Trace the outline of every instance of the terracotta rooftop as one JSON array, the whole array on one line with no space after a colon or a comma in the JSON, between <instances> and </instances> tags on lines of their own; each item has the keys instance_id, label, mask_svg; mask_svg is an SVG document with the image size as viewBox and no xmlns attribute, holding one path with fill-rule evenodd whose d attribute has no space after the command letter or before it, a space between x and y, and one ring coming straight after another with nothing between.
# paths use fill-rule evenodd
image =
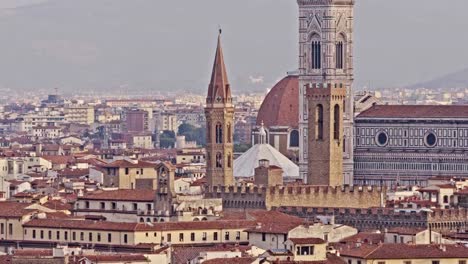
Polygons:
<instances>
[{"instance_id":1,"label":"terracotta rooftop","mask_svg":"<svg viewBox=\"0 0 468 264\"><path fill-rule=\"evenodd\" d=\"M384 234L382 233L368 232L359 232L359 233L341 240L340 243L346 243L344 244L351 243L355 243L359 242L363 243L376 244L383 243L384 241Z\"/></svg>"},{"instance_id":2,"label":"terracotta rooftop","mask_svg":"<svg viewBox=\"0 0 468 264\"><path fill-rule=\"evenodd\" d=\"M120 190L104 191L100 191L102 190L97 191L87 194L82 197L78 197L78 200L97 200L118 201L128 201L149 202L153 202L156 196L155 191L153 190L149 190L143 189L145 190L127 189L118 189Z\"/></svg>"},{"instance_id":3,"label":"terracotta rooftop","mask_svg":"<svg viewBox=\"0 0 468 264\"><path fill-rule=\"evenodd\" d=\"M392 228L387 231L389 233L393 233L403 235L415 235L426 230L425 228L412 228L398 227L394 227L396 228Z\"/></svg>"},{"instance_id":4,"label":"terracotta rooftop","mask_svg":"<svg viewBox=\"0 0 468 264\"><path fill-rule=\"evenodd\" d=\"M364 245L364 244L359 247L349 248L345 246L340 249L341 256L346 257L355 257L365 259L431 259L435 258L439 259L450 258L468 258L468 248L461 245L421 245L399 244Z\"/></svg>"},{"instance_id":5,"label":"terracotta rooftop","mask_svg":"<svg viewBox=\"0 0 468 264\"><path fill-rule=\"evenodd\" d=\"M19 218L25 215L30 214L34 212L37 210L27 209L31 204L29 203L7 202L0 202L0 217L7 218Z\"/></svg>"},{"instance_id":6,"label":"terracotta rooftop","mask_svg":"<svg viewBox=\"0 0 468 264\"><path fill-rule=\"evenodd\" d=\"M119 160L115 161L105 165L102 167L111 168L152 168L156 167L156 164L144 161L139 161L133 162L126 160Z\"/></svg>"},{"instance_id":7,"label":"terracotta rooftop","mask_svg":"<svg viewBox=\"0 0 468 264\"><path fill-rule=\"evenodd\" d=\"M135 223L125 223L109 222L99 221L79 220L57 219L34 219L22 225L25 227L53 228L58 229L72 229L95 230L118 231L134 231L137 224Z\"/></svg>"},{"instance_id":8,"label":"terracotta rooftop","mask_svg":"<svg viewBox=\"0 0 468 264\"><path fill-rule=\"evenodd\" d=\"M326 243L323 239L319 238L290 238L288 239L296 245L300 245L315 244L322 244Z\"/></svg>"},{"instance_id":9,"label":"terracotta rooftop","mask_svg":"<svg viewBox=\"0 0 468 264\"><path fill-rule=\"evenodd\" d=\"M260 126L263 120L265 127L280 126L284 126L296 128L298 127L299 119L298 105L299 91L299 77L291 75L284 78L274 86L265 98L259 110L257 117L257 125Z\"/></svg>"},{"instance_id":10,"label":"terracotta rooftop","mask_svg":"<svg viewBox=\"0 0 468 264\"><path fill-rule=\"evenodd\" d=\"M442 105L376 105L361 113L357 117L357 119L362 118L460 118L464 119L468 118L468 105L452 105L448 106Z\"/></svg>"},{"instance_id":11,"label":"terracotta rooftop","mask_svg":"<svg viewBox=\"0 0 468 264\"><path fill-rule=\"evenodd\" d=\"M174 246L173 251L171 255L172 261L171 263L187 263L187 261L198 257L201 252L212 252L229 251L240 250L242 253L252 248L249 246L239 246L224 244L225 245L205 246L199 246L195 247L189 246Z\"/></svg>"},{"instance_id":12,"label":"terracotta rooftop","mask_svg":"<svg viewBox=\"0 0 468 264\"><path fill-rule=\"evenodd\" d=\"M256 258L252 257L240 257L235 258L217 258L209 260L204 261L203 263L206 264L250 264L255 262Z\"/></svg>"},{"instance_id":13,"label":"terracotta rooftop","mask_svg":"<svg viewBox=\"0 0 468 264\"><path fill-rule=\"evenodd\" d=\"M140 254L110 254L108 255L90 255L80 256L77 258L75 258L79 261L75 262L71 261L70 263L87 263L83 261L86 259L94 263L132 263L136 262L141 263L149 263L149 259L147 259L144 255Z\"/></svg>"}]
</instances>

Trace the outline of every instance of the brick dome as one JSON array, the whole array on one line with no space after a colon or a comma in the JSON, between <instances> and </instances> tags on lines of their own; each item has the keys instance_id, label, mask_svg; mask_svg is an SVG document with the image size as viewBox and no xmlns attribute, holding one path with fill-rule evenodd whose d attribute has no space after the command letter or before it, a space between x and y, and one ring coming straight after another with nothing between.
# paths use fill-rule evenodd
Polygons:
<instances>
[{"instance_id":1,"label":"brick dome","mask_svg":"<svg viewBox=\"0 0 468 264\"><path fill-rule=\"evenodd\" d=\"M277 83L266 96L260 108L257 118L257 126L260 126L263 120L265 127L280 126L285 126L294 128L298 128L299 118L298 108L299 102L299 77L294 75L289 75Z\"/></svg>"}]
</instances>

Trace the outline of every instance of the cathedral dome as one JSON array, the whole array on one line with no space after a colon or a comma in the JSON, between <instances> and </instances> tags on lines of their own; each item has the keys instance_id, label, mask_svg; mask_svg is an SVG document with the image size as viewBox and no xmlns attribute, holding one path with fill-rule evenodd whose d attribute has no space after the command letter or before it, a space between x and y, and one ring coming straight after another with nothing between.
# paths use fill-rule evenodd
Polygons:
<instances>
[{"instance_id":1,"label":"cathedral dome","mask_svg":"<svg viewBox=\"0 0 468 264\"><path fill-rule=\"evenodd\" d=\"M299 121L298 103L299 97L299 79L297 75L288 75L276 84L266 96L259 110L257 118L257 126L261 125L263 120L265 127L282 126L297 128Z\"/></svg>"}]
</instances>

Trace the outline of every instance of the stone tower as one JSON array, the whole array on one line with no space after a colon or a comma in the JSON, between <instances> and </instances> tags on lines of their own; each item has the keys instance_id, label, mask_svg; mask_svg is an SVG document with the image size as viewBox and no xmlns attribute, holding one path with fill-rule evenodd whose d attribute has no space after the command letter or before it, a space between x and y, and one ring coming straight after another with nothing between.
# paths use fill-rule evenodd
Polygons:
<instances>
[{"instance_id":1,"label":"stone tower","mask_svg":"<svg viewBox=\"0 0 468 264\"><path fill-rule=\"evenodd\" d=\"M207 131L206 157L207 167L207 181L209 186L229 186L234 185L233 168L233 130L234 108L232 101L231 91L227 75L221 44L221 30L218 39L217 48L210 82L207 94L205 111Z\"/></svg>"},{"instance_id":2,"label":"stone tower","mask_svg":"<svg viewBox=\"0 0 468 264\"><path fill-rule=\"evenodd\" d=\"M354 0L297 0L299 7L299 85L300 89L299 102L300 152L300 174L310 184L322 184L331 185L352 184L354 163L353 162L353 103L352 94L353 70L353 16ZM322 126L322 135L318 135L317 126ZM335 123L335 105L339 111L336 115L338 121ZM322 113L317 111L320 104ZM334 128L341 130L335 134Z\"/></svg>"}]
</instances>

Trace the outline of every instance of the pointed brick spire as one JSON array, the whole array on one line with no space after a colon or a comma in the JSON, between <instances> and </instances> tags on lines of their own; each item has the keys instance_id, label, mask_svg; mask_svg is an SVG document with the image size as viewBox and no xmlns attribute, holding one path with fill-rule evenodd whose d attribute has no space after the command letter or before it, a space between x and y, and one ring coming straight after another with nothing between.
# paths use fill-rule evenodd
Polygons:
<instances>
[{"instance_id":1,"label":"pointed brick spire","mask_svg":"<svg viewBox=\"0 0 468 264\"><path fill-rule=\"evenodd\" d=\"M231 103L232 100L230 87L227 75L221 43L221 28L219 32L216 54L213 67L212 74L207 97L207 103Z\"/></svg>"}]
</instances>

